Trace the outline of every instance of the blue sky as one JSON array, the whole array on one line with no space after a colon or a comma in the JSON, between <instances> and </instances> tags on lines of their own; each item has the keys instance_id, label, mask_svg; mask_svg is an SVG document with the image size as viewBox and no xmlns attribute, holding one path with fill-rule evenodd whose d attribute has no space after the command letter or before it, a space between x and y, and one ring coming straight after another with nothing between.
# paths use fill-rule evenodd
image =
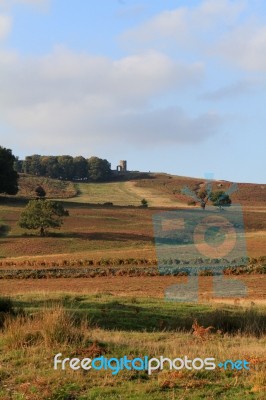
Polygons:
<instances>
[{"instance_id":1,"label":"blue sky","mask_svg":"<svg viewBox=\"0 0 266 400\"><path fill-rule=\"evenodd\" d=\"M149 1L109 0L88 1L80 0L0 0L0 145L14 149L13 153L21 157L32 154L65 154L89 156L96 155L108 159L115 168L119 159L126 159L130 169L160 171L181 175L202 177L211 171L217 179L245 182L266 183L266 153L266 2L262 0L153 0Z\"/></svg>"}]
</instances>

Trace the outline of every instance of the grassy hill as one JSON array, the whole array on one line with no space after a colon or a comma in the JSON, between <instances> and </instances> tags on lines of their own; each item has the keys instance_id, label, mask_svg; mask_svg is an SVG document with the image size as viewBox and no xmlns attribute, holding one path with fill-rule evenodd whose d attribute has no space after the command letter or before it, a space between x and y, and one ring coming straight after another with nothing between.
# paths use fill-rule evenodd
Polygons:
<instances>
[{"instance_id":1,"label":"grassy hill","mask_svg":"<svg viewBox=\"0 0 266 400\"><path fill-rule=\"evenodd\" d=\"M183 186L188 186L192 189L205 182L199 179L173 176L165 174L152 174L147 178L120 182L100 183L75 183L22 175L19 182L20 190L17 196L18 201L6 199L0 199L0 219L11 228L9 235L5 238L0 239L0 257L31 257L35 256L62 257L69 255L76 258L89 257L142 257L155 258L154 236L152 219L154 214L165 209L172 209L187 207L188 198L180 193ZM62 229L45 238L40 238L33 232L26 232L18 226L19 216L25 206L26 198L35 198L35 187L41 184L46 191L47 197L61 199L65 202L66 207L70 212L70 217L66 218ZM248 252L251 257L265 255L266 227L266 215L265 192L264 185L240 184L237 192L232 195L233 200L243 205ZM222 189L226 189L230 186L229 182L222 182L215 181L213 185L216 189L222 183ZM148 210L140 207L141 198L147 198L149 205ZM105 204L112 202L113 206ZM18 198L24 199L22 203Z\"/></svg>"},{"instance_id":2,"label":"grassy hill","mask_svg":"<svg viewBox=\"0 0 266 400\"><path fill-rule=\"evenodd\" d=\"M124 180L107 183L72 183L24 175L20 176L20 190L17 196L0 198L0 221L8 225L10 230L7 236L0 238L0 268L1 296L10 296L11 300L0 297L0 313L1 341L0 362L0 399L58 400L113 399L179 399L190 400L207 398L214 399L263 399L265 388L265 322L265 259L266 249L266 210L264 185L239 184L239 190L231 197L243 206L247 247L251 267L238 277L225 275L224 279L241 280L249 290L246 298L217 297L213 291L213 276L199 276L198 303L183 303L164 300L165 290L174 285L187 282L187 276L161 276L158 272L154 240L153 215L160 212L187 208L189 199L180 192L185 185L194 188L204 184L204 180L160 174L150 174L134 180ZM250 361L251 371L171 371L167 368L149 376L143 372L121 371L115 378L107 371L87 373L53 370L52 356L59 352L65 356L92 357L103 355L114 357L148 355L152 357L162 355L173 358L186 355L190 357L214 357L219 361L244 359ZM50 231L49 236L41 237L36 232L26 232L18 226L19 217L28 199L35 198L35 188L39 185L43 186L48 198L61 199L69 212L60 231ZM194 319L200 323L200 328L214 327L210 335L202 338L191 333ZM214 181L214 188L227 189L231 183ZM149 208L140 207L141 198L147 198ZM8 304L12 311L7 312Z\"/></svg>"},{"instance_id":3,"label":"grassy hill","mask_svg":"<svg viewBox=\"0 0 266 400\"><path fill-rule=\"evenodd\" d=\"M135 173L134 175L129 174L128 181L124 175L123 180L105 183L90 183L70 182L42 177L38 177L24 174L20 174L19 185L19 191L16 197L25 198L35 198L35 188L40 185L45 189L47 198L68 199L72 202L83 203L100 204L111 202L115 205L140 205L141 199L146 198L150 206L161 207L171 207L186 206L191 198L181 193L182 189L186 187L192 190L203 186L205 183L205 179L176 176L161 173L139 174ZM245 183L239 183L236 190L231 196L233 202L241 204L242 206L261 207L266 207L266 185ZM212 183L213 190L227 190L232 186L232 182L214 180Z\"/></svg>"}]
</instances>

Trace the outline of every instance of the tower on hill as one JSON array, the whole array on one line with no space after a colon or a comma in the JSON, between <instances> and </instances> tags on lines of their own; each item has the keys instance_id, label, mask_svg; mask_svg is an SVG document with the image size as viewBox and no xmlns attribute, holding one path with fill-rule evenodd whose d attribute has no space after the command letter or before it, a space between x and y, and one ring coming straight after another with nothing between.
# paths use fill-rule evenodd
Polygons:
<instances>
[{"instance_id":1,"label":"tower on hill","mask_svg":"<svg viewBox=\"0 0 266 400\"><path fill-rule=\"evenodd\" d=\"M125 160L120 160L119 165L117 167L117 171L120 172L127 172L127 161Z\"/></svg>"}]
</instances>

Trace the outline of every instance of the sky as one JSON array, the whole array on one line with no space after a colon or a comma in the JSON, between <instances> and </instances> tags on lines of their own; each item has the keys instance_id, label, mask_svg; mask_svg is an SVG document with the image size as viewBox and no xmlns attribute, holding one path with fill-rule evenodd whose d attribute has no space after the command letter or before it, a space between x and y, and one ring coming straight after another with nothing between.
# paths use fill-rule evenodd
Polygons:
<instances>
[{"instance_id":1,"label":"sky","mask_svg":"<svg viewBox=\"0 0 266 400\"><path fill-rule=\"evenodd\" d=\"M202 177L212 173L214 178L240 182L266 183L266 0L150 0L146 1L116 0L0 0L0 145L12 149L14 154L20 158L33 154L50 155L96 156L108 159L114 169L120 159L127 160L129 170L164 172L185 176Z\"/></svg>"}]
</instances>

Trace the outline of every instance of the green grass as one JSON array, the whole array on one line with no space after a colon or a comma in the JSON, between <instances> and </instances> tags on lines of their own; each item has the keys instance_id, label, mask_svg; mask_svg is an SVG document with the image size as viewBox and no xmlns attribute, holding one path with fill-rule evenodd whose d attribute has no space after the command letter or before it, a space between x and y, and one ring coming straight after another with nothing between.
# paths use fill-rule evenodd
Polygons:
<instances>
[{"instance_id":1,"label":"green grass","mask_svg":"<svg viewBox=\"0 0 266 400\"><path fill-rule=\"evenodd\" d=\"M212 326L225 332L232 333L240 332L253 334L258 336L266 333L266 307L253 307L244 309L240 307L220 305L215 306L198 304L182 303L171 301L166 301L163 299L127 297L116 297L110 294L80 295L61 294L60 296L51 293L48 295L18 295L14 300L14 306L17 308L22 308L30 312L34 312L44 307L51 307L55 305L63 305L64 309L70 312L74 312L80 318L86 316L94 325L103 329L110 329L126 331L152 332L158 330L175 331L179 330L184 331L190 331L194 320L197 319L200 324L204 326Z\"/></svg>"},{"instance_id":2,"label":"green grass","mask_svg":"<svg viewBox=\"0 0 266 400\"><path fill-rule=\"evenodd\" d=\"M140 206L141 198L137 195L128 191L127 187L125 182L113 182L109 183L80 183L76 184L78 194L76 198L70 200L79 203L90 203L101 204L111 202L115 205L135 205Z\"/></svg>"},{"instance_id":3,"label":"green grass","mask_svg":"<svg viewBox=\"0 0 266 400\"><path fill-rule=\"evenodd\" d=\"M220 321L228 317L223 312L230 313L237 319L245 319L245 310L235 307L213 307L188 304L168 303L154 299L116 298L107 294L92 296L55 295L48 295L43 294L25 295L14 298L16 307L24 307L24 314L7 319L0 337L0 396L1 400L17 399L28 400L64 400L119 399L154 400L183 399L187 400L202 399L231 399L236 400L251 399L264 399L265 377L266 338L264 334L258 337L251 333L227 332L223 334L213 333L204 341L193 336L190 330L192 318L196 317L205 328L210 321L216 326L212 313L216 311L220 313ZM187 356L191 359L198 357L214 357L217 361L245 359L250 361L250 371L215 370L211 371L171 371L167 368L149 375L145 372L129 371L121 371L113 377L110 371L53 371L53 356L59 352L65 357L96 357L101 355L119 358L125 355L133 357L156 357L163 356L173 358ZM170 321L171 326L162 326L161 320ZM262 309L256 309L257 316L266 312ZM132 316L137 308L139 309L137 318ZM175 321L182 321L183 330Z\"/></svg>"}]
</instances>

